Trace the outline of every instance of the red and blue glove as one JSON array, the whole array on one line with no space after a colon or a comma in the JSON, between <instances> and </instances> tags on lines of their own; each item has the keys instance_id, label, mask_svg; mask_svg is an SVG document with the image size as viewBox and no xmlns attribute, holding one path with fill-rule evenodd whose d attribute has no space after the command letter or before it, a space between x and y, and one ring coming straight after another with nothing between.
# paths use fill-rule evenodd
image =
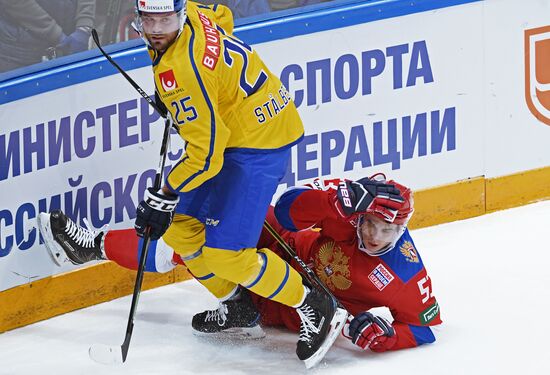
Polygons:
<instances>
[{"instance_id":1,"label":"red and blue glove","mask_svg":"<svg viewBox=\"0 0 550 375\"><path fill-rule=\"evenodd\" d=\"M394 185L368 178L363 178L357 181L341 181L337 190L337 199L342 216L348 217L354 214L360 214L364 213L373 205L378 205L393 209L399 209L405 200L401 197L400 192Z\"/></svg>"},{"instance_id":2,"label":"red and blue glove","mask_svg":"<svg viewBox=\"0 0 550 375\"><path fill-rule=\"evenodd\" d=\"M369 312L363 312L352 319L349 324L347 337L349 337L352 342L363 349L369 349L375 352L383 352L391 349L397 341L397 338L395 330L389 321L381 317L374 315Z\"/></svg>"}]
</instances>

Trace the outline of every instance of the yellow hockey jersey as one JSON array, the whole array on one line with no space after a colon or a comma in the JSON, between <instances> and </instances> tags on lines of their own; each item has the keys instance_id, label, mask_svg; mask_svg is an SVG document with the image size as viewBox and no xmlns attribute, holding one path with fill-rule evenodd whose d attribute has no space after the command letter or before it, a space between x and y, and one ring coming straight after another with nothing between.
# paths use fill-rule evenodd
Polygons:
<instances>
[{"instance_id":1,"label":"yellow hockey jersey","mask_svg":"<svg viewBox=\"0 0 550 375\"><path fill-rule=\"evenodd\" d=\"M150 49L157 92L178 126L180 135L187 143L185 156L175 165L168 178L168 183L174 190L184 192L194 189L217 174L222 167L226 150L254 152L266 152L291 146L301 139L304 129L296 108L287 91L277 76L272 74L252 48L232 35L233 21L230 10L222 5L207 6L187 1L187 19L180 37L161 55Z\"/></svg>"}]
</instances>

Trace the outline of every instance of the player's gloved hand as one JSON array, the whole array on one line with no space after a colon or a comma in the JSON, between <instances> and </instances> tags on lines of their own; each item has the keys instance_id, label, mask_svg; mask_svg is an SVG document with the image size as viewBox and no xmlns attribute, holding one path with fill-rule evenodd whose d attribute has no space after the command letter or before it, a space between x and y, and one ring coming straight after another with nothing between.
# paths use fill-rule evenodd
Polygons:
<instances>
[{"instance_id":1,"label":"player's gloved hand","mask_svg":"<svg viewBox=\"0 0 550 375\"><path fill-rule=\"evenodd\" d=\"M179 200L179 196L168 196L163 193L162 190L156 191L152 188L149 188L145 193L144 199L138 206L136 212L136 217L134 226L138 236L143 237L145 234L147 226L150 226L150 240L158 240L166 231L171 224L174 214L174 210Z\"/></svg>"},{"instance_id":2,"label":"player's gloved hand","mask_svg":"<svg viewBox=\"0 0 550 375\"><path fill-rule=\"evenodd\" d=\"M386 207L397 211L404 201L395 185L385 183L380 181L372 180L367 177L356 181L341 181L337 190L337 200L343 214L347 216L364 213L374 205Z\"/></svg>"},{"instance_id":3,"label":"player's gloved hand","mask_svg":"<svg viewBox=\"0 0 550 375\"><path fill-rule=\"evenodd\" d=\"M62 34L61 38L56 48L62 51L66 55L87 50L89 45L90 32L82 28L77 28L72 34L68 35Z\"/></svg>"},{"instance_id":4,"label":"player's gloved hand","mask_svg":"<svg viewBox=\"0 0 550 375\"><path fill-rule=\"evenodd\" d=\"M375 352L383 352L390 349L395 345L397 338L395 330L390 322L369 312L363 312L351 320L348 329L348 335L347 335L354 344L364 349L369 349Z\"/></svg>"}]
</instances>

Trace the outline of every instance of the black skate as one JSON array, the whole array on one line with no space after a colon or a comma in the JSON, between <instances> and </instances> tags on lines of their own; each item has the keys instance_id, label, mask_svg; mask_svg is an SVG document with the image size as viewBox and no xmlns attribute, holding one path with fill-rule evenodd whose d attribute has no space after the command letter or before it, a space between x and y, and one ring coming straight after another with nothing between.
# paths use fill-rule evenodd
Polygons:
<instances>
[{"instance_id":1,"label":"black skate","mask_svg":"<svg viewBox=\"0 0 550 375\"><path fill-rule=\"evenodd\" d=\"M193 333L198 336L233 339L257 339L265 337L265 333L259 324L260 319L260 315L252 301L248 291L242 288L238 297L227 301L221 302L217 310L208 310L194 315L192 322Z\"/></svg>"},{"instance_id":2,"label":"black skate","mask_svg":"<svg viewBox=\"0 0 550 375\"><path fill-rule=\"evenodd\" d=\"M106 259L102 250L102 242L104 234L104 228L98 231L91 230L87 220L85 220L86 228L80 227L69 218L61 210L55 210L50 213L40 213L37 220L39 229L52 260L60 267L67 262L77 265L96 260L102 260Z\"/></svg>"},{"instance_id":3,"label":"black skate","mask_svg":"<svg viewBox=\"0 0 550 375\"><path fill-rule=\"evenodd\" d=\"M321 361L336 339L347 318L347 310L337 307L337 302L329 295L314 288L313 287L306 297L304 302L297 310L298 314L302 320L300 330L299 340L297 346L296 353L299 359L305 362L305 366L309 369L317 364Z\"/></svg>"}]
</instances>

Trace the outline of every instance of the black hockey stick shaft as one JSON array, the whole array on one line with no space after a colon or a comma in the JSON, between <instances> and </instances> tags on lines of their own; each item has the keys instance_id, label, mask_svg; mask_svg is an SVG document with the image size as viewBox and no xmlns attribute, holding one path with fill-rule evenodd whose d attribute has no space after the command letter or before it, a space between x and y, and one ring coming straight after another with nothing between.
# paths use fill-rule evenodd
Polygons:
<instances>
[{"instance_id":1,"label":"black hockey stick shaft","mask_svg":"<svg viewBox=\"0 0 550 375\"><path fill-rule=\"evenodd\" d=\"M308 280L312 285L316 285L322 289L325 293L338 303L339 307L343 308L343 307L333 294L319 278L310 267L308 267L305 263L297 254L292 248L281 236L266 219L264 222L264 226L267 230L275 239L281 246L299 265Z\"/></svg>"},{"instance_id":2,"label":"black hockey stick shaft","mask_svg":"<svg viewBox=\"0 0 550 375\"><path fill-rule=\"evenodd\" d=\"M168 116L166 111L162 111L160 107L155 102L115 61L104 51L100 44L98 34L94 28L92 35L94 41L102 53L107 59L149 103L165 120L165 124L161 146L160 153L159 167L158 167L153 186L155 190L161 189L162 175L164 169L168 145L169 135L172 124L171 116ZM124 342L121 346L122 362L126 360L133 331L135 314L136 312L142 285L147 255L150 242L150 226L148 226L145 231L141 250L141 254L134 287L130 311L126 331Z\"/></svg>"},{"instance_id":3,"label":"black hockey stick shaft","mask_svg":"<svg viewBox=\"0 0 550 375\"><path fill-rule=\"evenodd\" d=\"M111 56L107 54L105 50L102 48L97 31L93 28L91 34L95 44L106 59L119 71L134 88L162 117L166 119L167 115L167 111L159 106L130 76L113 60Z\"/></svg>"},{"instance_id":4,"label":"black hockey stick shaft","mask_svg":"<svg viewBox=\"0 0 550 375\"><path fill-rule=\"evenodd\" d=\"M145 233L142 246L139 265L136 277L129 316L126 331L125 338L123 344L121 345L122 357L123 362L126 360L134 325L134 319L142 286L147 255L150 242L150 226L148 226ZM161 188L162 175L165 164L167 150L167 146L171 124L169 115L166 120L160 154L160 160L153 187L156 191Z\"/></svg>"}]
</instances>

